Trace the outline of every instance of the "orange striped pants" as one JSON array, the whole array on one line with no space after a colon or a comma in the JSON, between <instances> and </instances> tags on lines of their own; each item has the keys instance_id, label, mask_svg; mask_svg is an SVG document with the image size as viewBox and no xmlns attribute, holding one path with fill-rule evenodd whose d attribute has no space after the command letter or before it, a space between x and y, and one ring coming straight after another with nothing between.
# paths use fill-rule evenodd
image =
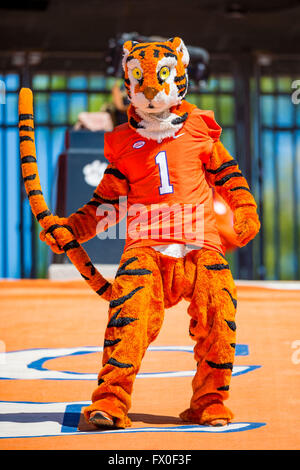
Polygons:
<instances>
[{"instance_id":1,"label":"orange striped pants","mask_svg":"<svg viewBox=\"0 0 300 470\"><path fill-rule=\"evenodd\" d=\"M87 421L91 412L97 410L105 411L116 418L116 426L123 428L132 425L127 415L130 405L134 381L147 348L159 333L164 317L164 309L173 306L182 299L189 300L188 312L191 317L189 333L195 342L194 355L197 365L197 369L192 382L193 391L189 409L185 410L180 416L185 421L203 424L214 418L224 418L230 420L233 416L230 410L223 405L223 400L227 399L235 352L235 332L236 290L228 264L221 254L205 249L191 251L183 258L175 258L164 255L150 248L132 248L124 252L113 284L111 301L109 307L109 318L105 335L103 355L103 365L98 377L98 385L92 396L92 404L85 409L84 413Z\"/></svg>"}]
</instances>

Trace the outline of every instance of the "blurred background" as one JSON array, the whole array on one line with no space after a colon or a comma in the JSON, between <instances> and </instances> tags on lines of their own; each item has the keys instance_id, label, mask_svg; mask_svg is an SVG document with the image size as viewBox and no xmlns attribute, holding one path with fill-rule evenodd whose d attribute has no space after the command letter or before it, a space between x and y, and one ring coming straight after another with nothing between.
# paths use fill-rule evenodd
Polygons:
<instances>
[{"instance_id":1,"label":"blurred background","mask_svg":"<svg viewBox=\"0 0 300 470\"><path fill-rule=\"evenodd\" d=\"M125 39L147 40L180 36L188 47L191 56L190 85L186 99L203 109L212 109L223 130L222 141L238 162L251 187L258 205L262 226L259 236L245 248L227 253L235 279L295 280L300 277L300 2L289 0L260 1L188 0L184 2L136 0L84 1L32 0L19 2L12 0L0 4L0 270L0 278L32 278L47 277L49 265L65 265L68 261L62 256L52 256L47 246L41 243L38 236L40 228L32 216L20 177L17 104L20 86L33 88L34 98L37 156L43 191L50 208L60 215L68 215L89 200L105 166L103 151L103 131L124 121L126 102L122 97L121 46ZM87 250L94 262L116 264L123 242L109 241L106 250L98 239L97 246L91 242Z\"/></svg>"}]
</instances>

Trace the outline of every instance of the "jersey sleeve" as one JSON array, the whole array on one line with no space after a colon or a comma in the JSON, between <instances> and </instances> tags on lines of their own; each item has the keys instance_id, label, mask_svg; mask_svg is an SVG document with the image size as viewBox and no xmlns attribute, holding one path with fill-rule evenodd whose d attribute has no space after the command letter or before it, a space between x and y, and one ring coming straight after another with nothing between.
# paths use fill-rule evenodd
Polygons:
<instances>
[{"instance_id":1,"label":"jersey sleeve","mask_svg":"<svg viewBox=\"0 0 300 470\"><path fill-rule=\"evenodd\" d=\"M114 140L112 131L104 134L104 154L105 158L110 162L108 163L112 163L114 162L116 158L114 149L113 144L113 140Z\"/></svg>"},{"instance_id":2,"label":"jersey sleeve","mask_svg":"<svg viewBox=\"0 0 300 470\"><path fill-rule=\"evenodd\" d=\"M197 142L201 142L201 149L200 158L203 163L207 163L209 160L212 153L214 143L219 141L222 129L216 121L215 119L214 112L210 110L201 110L197 108L193 110L190 116L187 127L186 127L188 131L193 137Z\"/></svg>"},{"instance_id":3,"label":"jersey sleeve","mask_svg":"<svg viewBox=\"0 0 300 470\"><path fill-rule=\"evenodd\" d=\"M202 120L206 128L207 135L211 138L214 143L220 140L222 129L216 121L215 118L214 112L210 110L199 110L200 112L200 116L199 116Z\"/></svg>"}]
</instances>

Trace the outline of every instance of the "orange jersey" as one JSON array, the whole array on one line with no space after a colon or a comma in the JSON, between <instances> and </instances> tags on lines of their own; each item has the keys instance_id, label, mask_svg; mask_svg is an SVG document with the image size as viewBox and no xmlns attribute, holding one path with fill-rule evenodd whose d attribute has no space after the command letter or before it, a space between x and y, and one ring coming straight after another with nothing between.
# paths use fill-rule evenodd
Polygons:
<instances>
[{"instance_id":1,"label":"orange jersey","mask_svg":"<svg viewBox=\"0 0 300 470\"><path fill-rule=\"evenodd\" d=\"M202 111L195 107L182 127L173 138L166 138L160 143L154 140L143 138L126 123L117 127L111 132L106 134L104 152L105 156L127 179L129 183L128 202L127 235L125 249L140 246L151 246L175 243L184 243L196 246L202 246L222 253L222 244L218 233L213 206L212 190L207 183L203 165L210 159L213 143L219 139L221 133L221 129L214 119L213 111Z\"/></svg>"}]
</instances>

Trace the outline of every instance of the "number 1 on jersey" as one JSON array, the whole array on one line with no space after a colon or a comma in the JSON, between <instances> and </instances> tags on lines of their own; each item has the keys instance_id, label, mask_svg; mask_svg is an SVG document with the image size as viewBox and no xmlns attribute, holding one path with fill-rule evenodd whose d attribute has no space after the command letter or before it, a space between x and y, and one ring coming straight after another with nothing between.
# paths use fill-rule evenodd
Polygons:
<instances>
[{"instance_id":1,"label":"number 1 on jersey","mask_svg":"<svg viewBox=\"0 0 300 470\"><path fill-rule=\"evenodd\" d=\"M169 173L167 159L166 153L165 151L161 151L156 155L155 160L156 163L159 167L160 178L161 182L161 186L159 187L159 191L160 195L169 194L169 193L173 193L173 187L170 183L169 178Z\"/></svg>"}]
</instances>

